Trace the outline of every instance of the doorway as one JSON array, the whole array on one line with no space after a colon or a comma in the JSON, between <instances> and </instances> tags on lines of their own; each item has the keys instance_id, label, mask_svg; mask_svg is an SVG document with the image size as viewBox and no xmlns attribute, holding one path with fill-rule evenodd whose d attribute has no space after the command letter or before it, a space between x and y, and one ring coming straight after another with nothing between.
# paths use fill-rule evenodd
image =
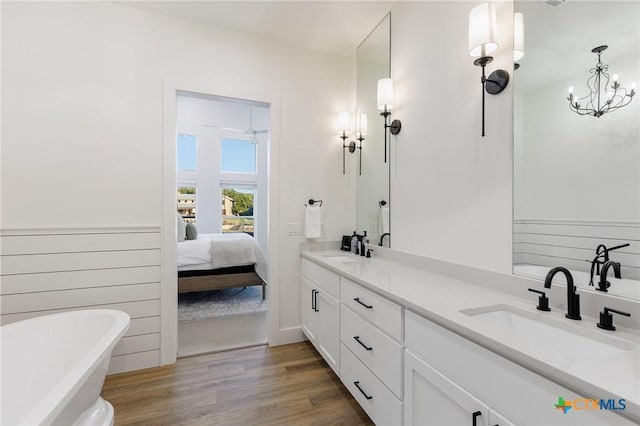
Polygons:
<instances>
[{"instance_id":1,"label":"doorway","mask_svg":"<svg viewBox=\"0 0 640 426\"><path fill-rule=\"evenodd\" d=\"M176 101L176 152L175 207L177 214L178 239L176 253L178 276L177 315L177 356L180 357L267 343L268 279L268 192L269 104L248 100L178 91ZM184 239L180 238L184 227Z\"/></svg>"}]
</instances>

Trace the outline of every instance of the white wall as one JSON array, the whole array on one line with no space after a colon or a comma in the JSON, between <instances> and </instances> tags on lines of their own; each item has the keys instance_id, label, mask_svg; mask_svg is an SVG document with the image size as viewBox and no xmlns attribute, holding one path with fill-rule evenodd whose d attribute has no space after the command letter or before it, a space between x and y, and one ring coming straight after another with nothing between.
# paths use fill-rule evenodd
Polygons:
<instances>
[{"instance_id":1,"label":"white wall","mask_svg":"<svg viewBox=\"0 0 640 426\"><path fill-rule=\"evenodd\" d=\"M338 112L349 108L349 64L347 58L315 53L279 43L110 3L2 3L2 104L2 228L144 225L160 226L162 214L163 81L181 81L193 86L224 86L230 91L266 93L279 99L280 131L274 147L280 166L280 200L277 233L281 261L279 294L281 310L276 313L280 331L289 336L299 335L299 239L286 236L287 222L303 222L303 203L310 197L323 199L326 239L337 239L349 230L344 222L345 206L350 206L349 179L341 173L341 154L333 126Z\"/></svg>"},{"instance_id":2,"label":"white wall","mask_svg":"<svg viewBox=\"0 0 640 426\"><path fill-rule=\"evenodd\" d=\"M502 272L510 272L512 259L512 84L499 96L486 95L486 137L481 137L481 69L473 65L473 58L468 55L468 13L478 2L400 2L392 9L391 68L396 90L396 108L392 117L403 120L401 134L392 137L391 190L393 201L391 218L392 248ZM500 2L498 6L499 48L493 55L495 60L487 67L488 73L501 67L512 74L512 2Z\"/></svg>"}]
</instances>

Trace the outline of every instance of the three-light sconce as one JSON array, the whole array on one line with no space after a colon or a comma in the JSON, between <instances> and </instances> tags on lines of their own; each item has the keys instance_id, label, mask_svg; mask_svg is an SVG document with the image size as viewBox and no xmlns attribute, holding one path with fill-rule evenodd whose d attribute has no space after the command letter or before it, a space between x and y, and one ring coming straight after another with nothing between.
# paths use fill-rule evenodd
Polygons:
<instances>
[{"instance_id":1,"label":"three-light sconce","mask_svg":"<svg viewBox=\"0 0 640 426\"><path fill-rule=\"evenodd\" d=\"M472 9L469 15L469 55L476 58L473 63L482 68L481 85L482 83L482 131L481 135L485 137L485 92L495 95L500 93L506 88L509 81L509 73L501 69L494 71L487 77L485 73L485 67L493 61L493 56L488 56L498 48L497 37L496 12L494 4L490 3L482 3ZM520 59L524 53L524 38L523 36L514 43L514 60ZM520 23L524 23L516 16L514 23L514 29L518 30Z\"/></svg>"},{"instance_id":2,"label":"three-light sconce","mask_svg":"<svg viewBox=\"0 0 640 426\"><path fill-rule=\"evenodd\" d=\"M350 116L349 112L340 112L338 123L338 131L339 137L342 141L343 155L343 174L346 174L345 165L345 155L347 148L350 153L354 153L358 148L359 152L359 175L362 175L362 154L363 142L367 133L367 113L357 113L357 119L356 132L358 144L354 141L346 142L350 135ZM377 88L377 108L381 111L380 114L384 119L384 162L387 163L387 129L394 135L397 135L401 129L401 124L400 120L395 119L389 125L388 120L394 105L393 81L389 78L385 78L378 81Z\"/></svg>"}]
</instances>

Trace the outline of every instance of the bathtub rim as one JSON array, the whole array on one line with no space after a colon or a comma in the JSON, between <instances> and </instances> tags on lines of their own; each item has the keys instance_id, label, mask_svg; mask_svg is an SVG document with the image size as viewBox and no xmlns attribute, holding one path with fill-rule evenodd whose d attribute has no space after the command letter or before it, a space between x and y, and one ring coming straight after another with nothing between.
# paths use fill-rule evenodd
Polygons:
<instances>
[{"instance_id":1,"label":"bathtub rim","mask_svg":"<svg viewBox=\"0 0 640 426\"><path fill-rule=\"evenodd\" d=\"M41 401L35 404L31 410L18 420L22 424L50 424L60 414L91 375L107 356L111 356L112 350L129 328L130 324L130 316L125 312L112 309L85 309L45 315L11 323L0 327L0 336L7 330L28 326L33 323L50 321L52 317L58 318L81 316L88 314L107 315L111 317L115 317L115 321L104 334L100 336L87 353L83 354L73 366L46 394L42 395Z\"/></svg>"}]
</instances>

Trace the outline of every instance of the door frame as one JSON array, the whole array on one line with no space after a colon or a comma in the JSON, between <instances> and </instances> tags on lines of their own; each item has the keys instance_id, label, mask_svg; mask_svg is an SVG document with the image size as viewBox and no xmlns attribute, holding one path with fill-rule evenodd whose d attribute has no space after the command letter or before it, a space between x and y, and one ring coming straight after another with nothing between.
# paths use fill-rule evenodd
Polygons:
<instances>
[{"instance_id":1,"label":"door frame","mask_svg":"<svg viewBox=\"0 0 640 426\"><path fill-rule=\"evenodd\" d=\"M267 340L269 345L276 345L280 343L280 334L279 313L280 309L279 290L279 223L278 216L280 177L279 173L280 103L279 97L269 94L250 91L239 87L233 88L211 82L189 82L164 80L163 86L162 194L161 263L161 292L160 307L161 311L160 338L160 365L172 364L176 362L177 348L177 280L176 239L175 186L176 182L177 92L189 92L261 102L269 105L269 133L267 183L268 192L267 197L267 248L267 292L268 296L267 317Z\"/></svg>"}]
</instances>

